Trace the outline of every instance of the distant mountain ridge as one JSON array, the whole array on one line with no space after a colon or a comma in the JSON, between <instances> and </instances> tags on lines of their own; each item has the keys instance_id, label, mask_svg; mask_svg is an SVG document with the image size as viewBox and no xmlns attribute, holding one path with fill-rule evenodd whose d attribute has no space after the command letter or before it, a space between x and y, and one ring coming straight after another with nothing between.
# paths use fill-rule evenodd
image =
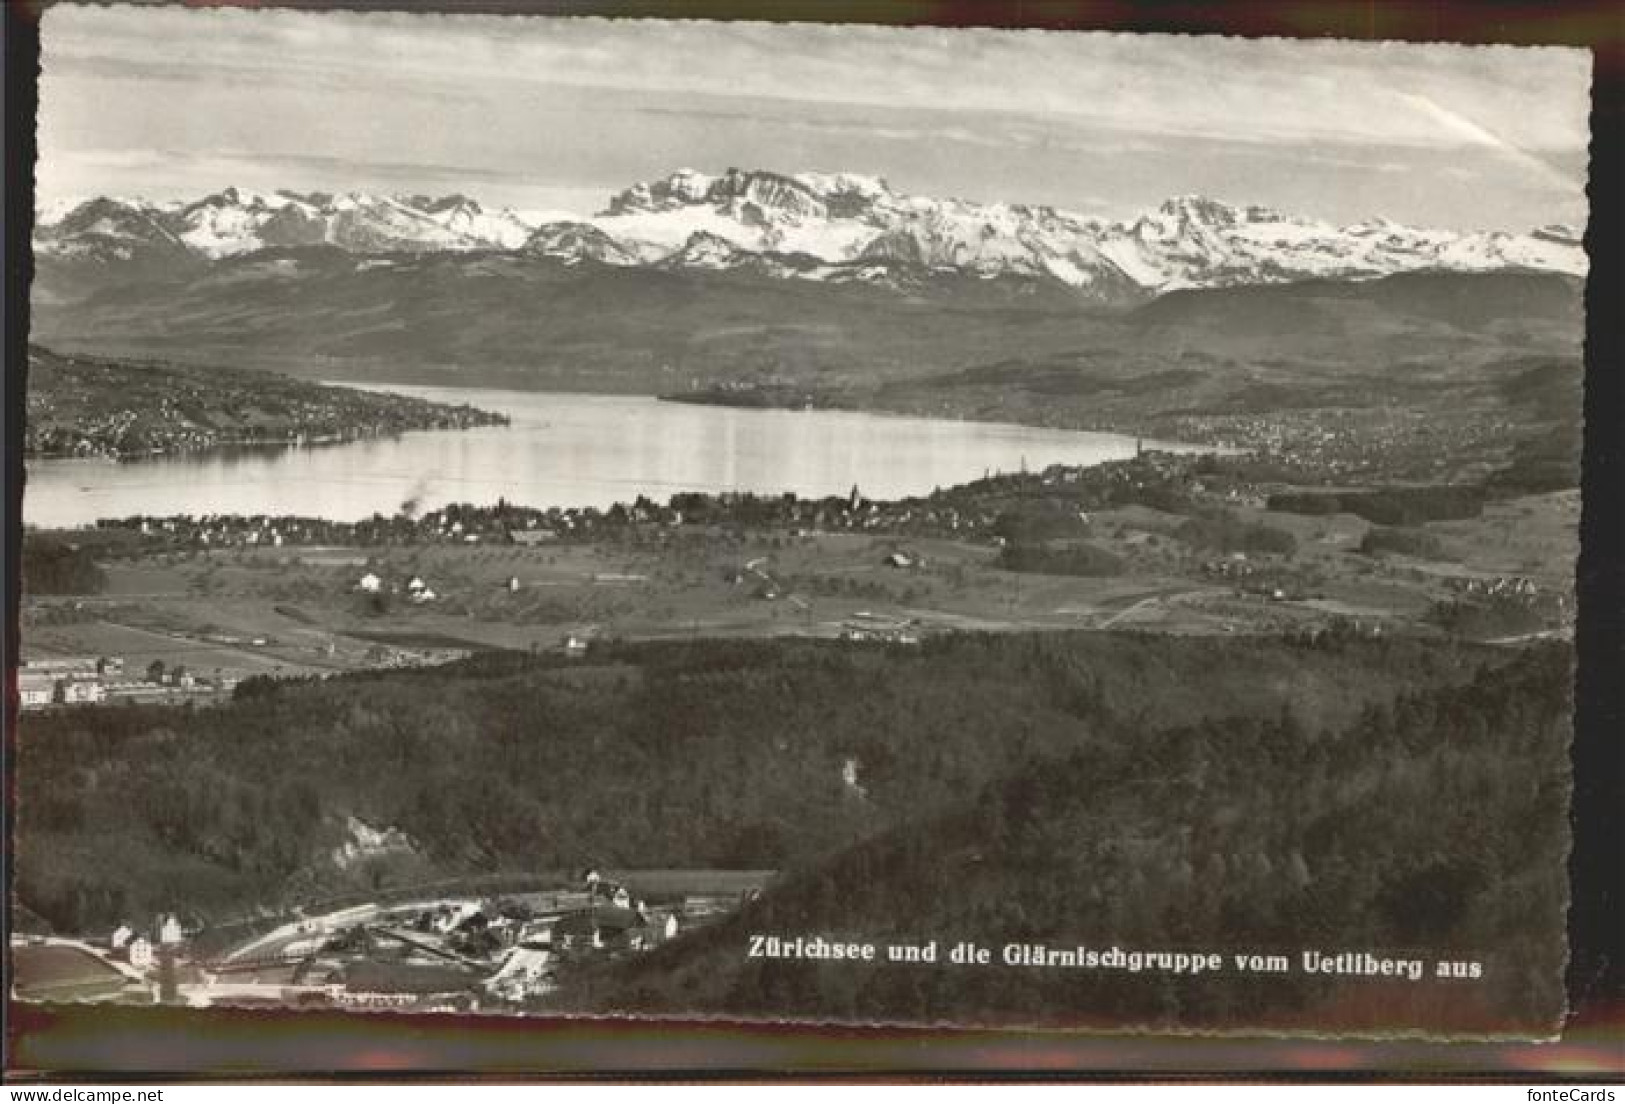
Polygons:
<instances>
[{"instance_id":1,"label":"distant mountain ridge","mask_svg":"<svg viewBox=\"0 0 1625 1104\"><path fill-rule=\"evenodd\" d=\"M355 254L506 252L618 267L744 271L771 278L912 288L943 273L984 280L1010 279L1067 289L1081 300L1120 305L1177 289L1246 286L1313 279L1364 280L1413 271L1586 273L1586 259L1577 230L1551 225L1524 233L1428 230L1376 219L1346 226L1195 196L1176 197L1137 218L1115 222L1046 206L975 202L898 193L881 178L850 173L780 173L732 168L716 176L686 169L620 191L599 214L576 220L487 208L465 194L440 197L250 191L232 188L192 201L162 204L101 196L42 219L33 236L38 257L75 266L201 266L270 248L327 245Z\"/></svg>"}]
</instances>

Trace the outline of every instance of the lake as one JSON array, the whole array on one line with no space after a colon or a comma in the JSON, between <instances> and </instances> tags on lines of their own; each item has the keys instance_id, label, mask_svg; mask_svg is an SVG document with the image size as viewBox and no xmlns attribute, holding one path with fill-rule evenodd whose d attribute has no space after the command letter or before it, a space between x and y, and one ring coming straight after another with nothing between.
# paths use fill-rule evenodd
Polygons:
<instances>
[{"instance_id":1,"label":"lake","mask_svg":"<svg viewBox=\"0 0 1625 1104\"><path fill-rule=\"evenodd\" d=\"M1135 438L1112 434L1062 431L1001 424L829 411L757 410L663 402L651 397L391 385L386 390L507 413L512 425L459 431L424 431L339 445L177 457L117 463L101 460L30 461L23 508L25 523L45 527L73 527L113 516L221 513L318 516L341 521L397 512L407 502L426 510L454 502L489 504L501 497L526 506L606 506L644 494L663 503L673 492L733 490L817 496L847 493L855 484L869 498L886 499L922 494L998 471L1039 470L1054 463L1091 464L1134 455Z\"/></svg>"}]
</instances>

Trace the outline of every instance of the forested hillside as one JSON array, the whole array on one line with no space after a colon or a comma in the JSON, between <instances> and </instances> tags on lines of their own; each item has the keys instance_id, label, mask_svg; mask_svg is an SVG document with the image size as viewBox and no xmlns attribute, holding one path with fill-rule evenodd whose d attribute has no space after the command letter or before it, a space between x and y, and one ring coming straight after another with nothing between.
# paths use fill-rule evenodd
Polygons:
<instances>
[{"instance_id":1,"label":"forested hillside","mask_svg":"<svg viewBox=\"0 0 1625 1104\"><path fill-rule=\"evenodd\" d=\"M29 347L25 454L31 456L128 458L242 446L285 446L297 442L338 441L424 429L448 429L507 424L507 417L466 406L452 406L396 394L321 385L264 372L58 355L39 346Z\"/></svg>"},{"instance_id":2,"label":"forested hillside","mask_svg":"<svg viewBox=\"0 0 1625 1104\"><path fill-rule=\"evenodd\" d=\"M1080 634L945 637L908 650L801 640L600 646L585 661L494 653L442 668L279 683L252 680L219 709L99 705L27 717L19 736L18 896L59 927L79 931L160 909L186 909L206 919L290 904L331 889L370 888L436 873L561 869L583 864L798 869L900 825L924 822L1028 764L1162 747L1159 730L1209 719L1295 717L1306 738L1400 692L1460 682L1510 661L1512 652L1436 642L1250 640ZM350 817L405 833L415 847L409 864L341 868L332 859ZM1154 802L1143 813L1182 823L1180 805ZM1235 804L1225 782L1212 787L1213 801Z\"/></svg>"},{"instance_id":3,"label":"forested hillside","mask_svg":"<svg viewBox=\"0 0 1625 1104\"><path fill-rule=\"evenodd\" d=\"M939 815L909 823L773 888L723 925L588 977L574 988L586 1008L754 1017L931 1022L977 1016L998 1024L1211 1026L1313 1024L1319 1029L1549 1031L1561 1016L1570 681L1568 651L1548 646L1462 686L1412 693L1367 708L1334 731L1315 732L1290 713L1218 718L1036 758ZM995 952L992 966L878 964L746 958L751 933L908 943L973 941ZM997 952L1006 943L1223 953L1225 969L1199 977L1000 965ZM1301 951L1370 953L1421 960L1421 980L1307 976L1298 968ZM1287 976L1250 975L1230 968L1237 954L1281 953L1293 962ZM1437 978L1439 960L1480 964L1479 978Z\"/></svg>"},{"instance_id":4,"label":"forested hillside","mask_svg":"<svg viewBox=\"0 0 1625 1104\"><path fill-rule=\"evenodd\" d=\"M20 557L22 592L29 595L90 594L99 592L106 586L106 574L87 551L77 544L42 534L25 532L22 543L24 552Z\"/></svg>"}]
</instances>

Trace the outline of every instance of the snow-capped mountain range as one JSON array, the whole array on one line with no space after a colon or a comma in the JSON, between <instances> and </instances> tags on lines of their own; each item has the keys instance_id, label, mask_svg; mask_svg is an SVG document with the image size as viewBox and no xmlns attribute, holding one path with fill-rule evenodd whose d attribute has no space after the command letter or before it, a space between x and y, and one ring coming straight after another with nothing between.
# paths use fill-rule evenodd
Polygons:
<instances>
[{"instance_id":1,"label":"snow-capped mountain range","mask_svg":"<svg viewBox=\"0 0 1625 1104\"><path fill-rule=\"evenodd\" d=\"M1193 196L1175 198L1132 220L1112 221L1042 206L935 198L899 193L880 178L846 173L779 173L730 169L716 176L686 170L621 191L596 215L579 219L485 207L463 195L441 197L244 191L233 187L195 201L160 204L104 197L42 213L34 238L39 256L110 263L155 257L208 262L269 248L326 244L352 253L504 251L556 258L564 262L673 269L744 270L776 278L899 284L911 274L950 273L987 279L1014 277L1064 285L1085 298L1111 300L1177 289L1285 282L1312 278L1365 279L1426 269L1478 272L1514 269L1584 275L1586 259L1577 230L1555 225L1524 233L1436 231L1377 219L1346 226Z\"/></svg>"}]
</instances>

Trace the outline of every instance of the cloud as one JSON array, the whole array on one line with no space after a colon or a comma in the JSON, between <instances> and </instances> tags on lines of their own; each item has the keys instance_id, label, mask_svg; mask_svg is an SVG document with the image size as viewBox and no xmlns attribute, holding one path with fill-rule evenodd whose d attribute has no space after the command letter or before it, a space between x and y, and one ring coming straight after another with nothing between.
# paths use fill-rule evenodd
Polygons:
<instances>
[{"instance_id":1,"label":"cloud","mask_svg":"<svg viewBox=\"0 0 1625 1104\"><path fill-rule=\"evenodd\" d=\"M1220 186L1246 202L1307 197L1324 209L1390 207L1395 218L1529 205L1582 207L1589 59L1573 50L798 24L679 22L57 4L46 11L39 139L41 189L194 190L236 180L257 186L390 187L407 180L508 196L605 194L681 163L874 171L916 191L1061 204L1086 194L1132 210L1176 192ZM1455 154L1473 164L1476 191L1403 188L1405 173L1446 163Z\"/></svg>"},{"instance_id":2,"label":"cloud","mask_svg":"<svg viewBox=\"0 0 1625 1104\"><path fill-rule=\"evenodd\" d=\"M1227 136L1239 140L1332 139L1422 143L1459 140L1462 133L1428 110L1394 111L1388 90L1432 96L1434 103L1482 103L1499 116L1493 128L1517 148L1584 141L1572 120L1586 93L1586 55L1578 51L968 29L419 15L372 13L57 7L45 19L47 63L82 67L82 71L196 74L199 80L249 80L271 88L316 84L325 89L399 83L492 91L511 85L724 96L745 103L767 100L902 109L930 107L960 113L1013 113L1037 119L1081 120L1171 134ZM1506 96L1507 88L1541 90L1537 96Z\"/></svg>"}]
</instances>

